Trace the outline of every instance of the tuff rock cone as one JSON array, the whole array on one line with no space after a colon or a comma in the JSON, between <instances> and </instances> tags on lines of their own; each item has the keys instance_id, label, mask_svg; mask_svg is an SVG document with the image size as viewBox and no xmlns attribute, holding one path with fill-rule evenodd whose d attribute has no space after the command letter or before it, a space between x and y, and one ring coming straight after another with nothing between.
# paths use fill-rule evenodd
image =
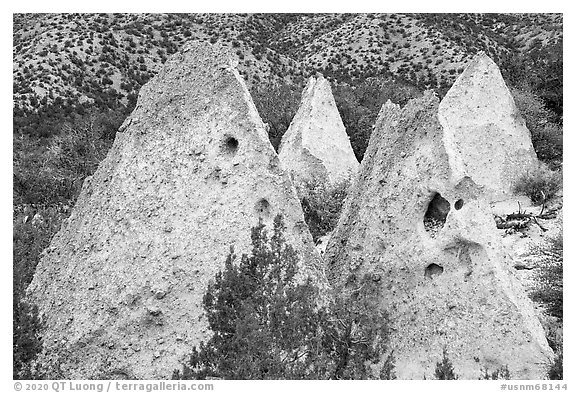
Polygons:
<instances>
[{"instance_id":1,"label":"tuff rock cone","mask_svg":"<svg viewBox=\"0 0 576 393\"><path fill-rule=\"evenodd\" d=\"M552 354L533 307L509 266L487 202L481 198L479 188L468 179L454 186L450 180L450 161L444 143L444 132L438 120L438 99L428 91L422 98L412 100L402 110L390 104L382 109L357 177L352 187L336 230L328 245L325 256L330 282L343 293L368 276L384 290L379 306L388 311L390 318L390 347L396 359L396 372L399 379L434 378L436 362L441 361L444 347L460 379L478 379L484 367L492 371L507 365L513 378L542 379Z\"/></svg>"},{"instance_id":2,"label":"tuff rock cone","mask_svg":"<svg viewBox=\"0 0 576 393\"><path fill-rule=\"evenodd\" d=\"M221 47L194 43L169 59L158 75L141 89L136 108L118 132L114 145L91 179L86 179L74 210L42 257L29 292L47 326L44 342L44 362L56 356L67 379L116 378L169 378L196 345L210 336L203 313L202 300L208 283L223 266L232 245L237 255L251 252L251 228L261 220L269 224L277 214L283 214L287 240L308 263L303 269L322 285L322 269L292 183L282 169L244 82Z\"/></svg>"},{"instance_id":3,"label":"tuff rock cone","mask_svg":"<svg viewBox=\"0 0 576 393\"><path fill-rule=\"evenodd\" d=\"M453 185L468 177L476 184L483 187L483 193L497 199L511 193L518 178L536 167L537 159L531 142L530 133L525 124L504 81L497 65L485 53L480 52L471 61L440 103L439 110L439 119L444 129L444 142L450 163L451 179Z\"/></svg>"},{"instance_id":4,"label":"tuff rock cone","mask_svg":"<svg viewBox=\"0 0 576 393\"><path fill-rule=\"evenodd\" d=\"M334 100L329 82L320 75L310 78L303 92L300 106L287 131L283 136L279 150L279 155L282 165L291 175L297 185L307 182L314 181L333 183L350 179L356 172L359 164L355 156Z\"/></svg>"}]
</instances>

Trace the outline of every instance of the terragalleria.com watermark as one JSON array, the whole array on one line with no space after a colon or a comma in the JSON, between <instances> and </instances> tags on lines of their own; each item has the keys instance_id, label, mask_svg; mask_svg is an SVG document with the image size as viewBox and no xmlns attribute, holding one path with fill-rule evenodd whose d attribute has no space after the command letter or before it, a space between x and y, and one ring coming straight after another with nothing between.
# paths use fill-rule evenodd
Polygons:
<instances>
[{"instance_id":1,"label":"terragalleria.com watermark","mask_svg":"<svg viewBox=\"0 0 576 393\"><path fill-rule=\"evenodd\" d=\"M61 392L122 392L126 391L139 392L174 391L214 391L214 385L211 383L199 383L167 382L163 381L151 383L141 383L133 382L113 381L94 383L83 383L71 381L55 381L44 383L28 383L14 382L14 391L49 391L58 393Z\"/></svg>"}]
</instances>

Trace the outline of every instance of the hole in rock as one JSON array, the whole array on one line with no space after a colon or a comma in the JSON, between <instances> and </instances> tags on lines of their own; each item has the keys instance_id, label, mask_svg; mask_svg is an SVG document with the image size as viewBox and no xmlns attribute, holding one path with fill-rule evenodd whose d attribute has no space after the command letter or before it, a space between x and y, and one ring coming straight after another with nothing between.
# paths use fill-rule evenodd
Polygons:
<instances>
[{"instance_id":1,"label":"hole in rock","mask_svg":"<svg viewBox=\"0 0 576 393\"><path fill-rule=\"evenodd\" d=\"M223 150L227 153L234 154L238 150L239 142L237 139L232 136L227 136L224 141Z\"/></svg>"},{"instance_id":2,"label":"hole in rock","mask_svg":"<svg viewBox=\"0 0 576 393\"><path fill-rule=\"evenodd\" d=\"M256 203L255 208L257 215L262 218L269 217L270 217L271 213L271 206L269 202L266 199L262 198Z\"/></svg>"},{"instance_id":3,"label":"hole in rock","mask_svg":"<svg viewBox=\"0 0 576 393\"><path fill-rule=\"evenodd\" d=\"M434 263L433 263L429 265L428 265L425 270L425 277L430 278L434 276L439 275L443 273L444 269L443 267Z\"/></svg>"},{"instance_id":4,"label":"hole in rock","mask_svg":"<svg viewBox=\"0 0 576 393\"><path fill-rule=\"evenodd\" d=\"M463 207L464 203L463 199L460 199L455 202L454 206L456 210L460 210Z\"/></svg>"},{"instance_id":5,"label":"hole in rock","mask_svg":"<svg viewBox=\"0 0 576 393\"><path fill-rule=\"evenodd\" d=\"M445 199L438 193L435 193L434 196L429 204L426 212L424 216L424 225L426 230L430 235L431 237L435 237L437 233L444 225L448 214L450 210L450 203Z\"/></svg>"}]
</instances>

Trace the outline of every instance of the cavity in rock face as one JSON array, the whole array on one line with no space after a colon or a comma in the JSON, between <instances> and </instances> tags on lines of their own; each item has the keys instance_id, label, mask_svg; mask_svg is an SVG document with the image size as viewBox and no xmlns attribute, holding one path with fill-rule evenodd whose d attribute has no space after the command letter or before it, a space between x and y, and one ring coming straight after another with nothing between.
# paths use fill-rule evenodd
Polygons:
<instances>
[{"instance_id":1,"label":"cavity in rock face","mask_svg":"<svg viewBox=\"0 0 576 393\"><path fill-rule=\"evenodd\" d=\"M195 346L210 336L201 304L208 283L223 266L232 245L237 255L251 252L251 228L261 220L268 225L277 214L282 214L287 228L285 237L307 264L302 266L302 274L309 275L320 285L326 285L321 264L304 220L302 211L291 181L281 169L264 127L242 79L222 47L193 43L169 59L159 74L141 89L136 108L118 133L113 147L92 178L86 181L73 212L42 257L29 290L30 299L35 302L46 325L43 360L58 356L67 379L103 379L124 377L138 379L168 379Z\"/></svg>"},{"instance_id":2,"label":"cavity in rock face","mask_svg":"<svg viewBox=\"0 0 576 393\"><path fill-rule=\"evenodd\" d=\"M434 263L432 263L426 267L425 272L425 277L432 278L433 276L442 274L444 270L443 267Z\"/></svg>"},{"instance_id":3,"label":"cavity in rock face","mask_svg":"<svg viewBox=\"0 0 576 393\"><path fill-rule=\"evenodd\" d=\"M487 203L472 179L464 178L455 185L451 180L451 164L445 145L444 131L438 119L438 99L430 92L421 98L412 100L402 109L390 105L382 110L374 129L365 156L347 199L339 223L328 244L325 254L329 278L336 291L346 293L352 284L367 275L382 277L377 283L383 291L379 306L390 314L390 349L394 350L398 379L420 379L433 377L436 363L441 360L443 348L447 349L456 372L463 379L478 379L484 365L492 370L507 365L513 378L540 379L545 375L546 364L552 356L533 306L509 267ZM439 223L432 234L426 226L427 219Z\"/></svg>"},{"instance_id":4,"label":"cavity in rock face","mask_svg":"<svg viewBox=\"0 0 576 393\"><path fill-rule=\"evenodd\" d=\"M445 199L438 193L435 193L434 196L430 202L424 216L424 224L425 228L433 238L436 234L440 229L442 229L446 221L447 216L450 210L450 203Z\"/></svg>"},{"instance_id":5,"label":"cavity in rock face","mask_svg":"<svg viewBox=\"0 0 576 393\"><path fill-rule=\"evenodd\" d=\"M484 53L480 52L471 61L440 103L438 117L444 129L444 142L450 163L452 184L455 184L467 176L484 189L486 196L490 195L493 200L512 192L515 183L521 175L534 168L538 162L532 145L529 132L520 114L496 64Z\"/></svg>"},{"instance_id":6,"label":"cavity in rock face","mask_svg":"<svg viewBox=\"0 0 576 393\"><path fill-rule=\"evenodd\" d=\"M283 137L279 150L279 155L283 168L290 173L297 185L309 181L318 181L334 183L349 179L355 174L359 164L354 154L347 134L336 106L329 82L320 75L310 78L307 85L303 92L300 106L286 133Z\"/></svg>"}]
</instances>

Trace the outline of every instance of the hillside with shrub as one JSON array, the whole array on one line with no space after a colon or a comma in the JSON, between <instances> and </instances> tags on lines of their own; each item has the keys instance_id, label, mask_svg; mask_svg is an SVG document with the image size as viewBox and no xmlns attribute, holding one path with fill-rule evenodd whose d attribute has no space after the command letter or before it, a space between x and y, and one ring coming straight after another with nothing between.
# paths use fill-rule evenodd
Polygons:
<instances>
[{"instance_id":1,"label":"hillside with shrub","mask_svg":"<svg viewBox=\"0 0 576 393\"><path fill-rule=\"evenodd\" d=\"M84 169L65 175L58 166L59 161L94 160L94 150L59 149L59 145L84 132L77 130L98 117L91 146L109 147L117 129L134 107L140 87L156 74L160 66L188 40L225 43L236 54L240 71L247 82L263 120L269 124L271 141L276 149L298 106L301 92L307 77L319 71L331 81L337 104L358 159L362 158L378 111L387 98L402 105L425 89L435 89L441 96L449 88L472 55L482 49L496 60L518 97L541 155L550 160L559 160L557 146L561 145L562 95L562 16L554 14L476 14L472 15L430 14L82 14L15 14L14 18L13 57L14 203L52 203L62 200L73 201L79 189L72 184L89 174Z\"/></svg>"}]
</instances>

